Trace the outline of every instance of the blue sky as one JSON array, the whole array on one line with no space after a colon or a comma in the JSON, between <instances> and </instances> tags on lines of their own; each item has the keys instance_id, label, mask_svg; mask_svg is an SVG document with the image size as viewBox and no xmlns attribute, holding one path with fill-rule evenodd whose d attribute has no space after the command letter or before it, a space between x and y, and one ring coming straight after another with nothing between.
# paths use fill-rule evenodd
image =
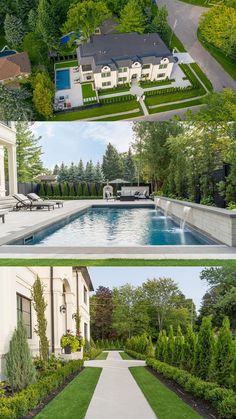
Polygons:
<instances>
[{"instance_id":1,"label":"blue sky","mask_svg":"<svg viewBox=\"0 0 236 419\"><path fill-rule=\"evenodd\" d=\"M198 310L199 309L202 298L206 291L209 287L205 281L200 280L200 274L203 268L201 267L116 267L118 268L110 267L96 267L98 268L88 267L95 291L100 284L101 285L111 288L123 285L127 283L137 286L142 284L147 279L162 277L168 277L173 279L178 284L180 289L187 298L192 298Z\"/></svg>"},{"instance_id":2,"label":"blue sky","mask_svg":"<svg viewBox=\"0 0 236 419\"><path fill-rule=\"evenodd\" d=\"M43 153L42 159L45 167L52 169L55 164L60 164L62 161L66 164L70 164L72 161L77 162L81 159L85 162L91 159L95 162L101 160L107 145L110 142L121 152L127 151L133 137L132 122L121 122L37 122L33 124L31 128L36 136L43 136L39 143L42 145Z\"/></svg>"}]
</instances>

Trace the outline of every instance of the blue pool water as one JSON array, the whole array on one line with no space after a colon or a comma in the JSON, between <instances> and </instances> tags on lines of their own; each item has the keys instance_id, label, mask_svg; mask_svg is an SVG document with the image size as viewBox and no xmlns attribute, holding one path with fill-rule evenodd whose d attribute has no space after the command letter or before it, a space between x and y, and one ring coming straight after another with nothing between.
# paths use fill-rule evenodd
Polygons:
<instances>
[{"instance_id":1,"label":"blue pool water","mask_svg":"<svg viewBox=\"0 0 236 419\"><path fill-rule=\"evenodd\" d=\"M122 208L109 207L101 208L96 207L88 210L82 214L75 216L73 220L69 220L65 221L57 227L53 226L35 236L33 241L26 243L30 245L49 246L134 246L157 245L204 245L215 244L204 237L195 232L188 229L182 231L177 223L170 218L164 216L161 212L151 208Z\"/></svg>"},{"instance_id":2,"label":"blue pool water","mask_svg":"<svg viewBox=\"0 0 236 419\"><path fill-rule=\"evenodd\" d=\"M0 59L1 57L10 56L16 54L16 51L12 50L6 50L8 49L1 51L0 54Z\"/></svg>"},{"instance_id":3,"label":"blue pool water","mask_svg":"<svg viewBox=\"0 0 236 419\"><path fill-rule=\"evenodd\" d=\"M56 73L56 88L57 90L61 90L70 89L70 70L68 69L64 69L62 70L57 70Z\"/></svg>"},{"instance_id":4,"label":"blue pool water","mask_svg":"<svg viewBox=\"0 0 236 419\"><path fill-rule=\"evenodd\" d=\"M71 39L74 36L76 36L77 39L80 39L81 35L79 34L81 33L72 32L68 33L68 34L61 37L60 40L60 44L63 45L67 44Z\"/></svg>"}]
</instances>

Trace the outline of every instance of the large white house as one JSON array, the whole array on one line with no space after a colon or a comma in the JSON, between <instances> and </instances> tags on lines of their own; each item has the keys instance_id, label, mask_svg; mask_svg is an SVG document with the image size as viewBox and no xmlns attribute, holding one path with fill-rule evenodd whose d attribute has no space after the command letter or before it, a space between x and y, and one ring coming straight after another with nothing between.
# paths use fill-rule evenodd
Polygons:
<instances>
[{"instance_id":1,"label":"large white house","mask_svg":"<svg viewBox=\"0 0 236 419\"><path fill-rule=\"evenodd\" d=\"M0 267L0 273L1 288L0 301L0 380L4 378L4 372L5 366L4 357L9 348L9 342L19 319L23 319L27 327L28 341L33 356L39 354L39 340L34 331L36 323L36 314L34 310L31 295L31 289L33 284L38 276L45 286L45 299L47 303L46 313L47 323L47 336L49 340L50 349L50 353L61 354L60 340L62 335L69 329L73 332L76 332L75 315L78 309L82 320L80 326L82 337L90 339L89 292L93 290L93 286L87 268L83 267Z\"/></svg>"},{"instance_id":2,"label":"large white house","mask_svg":"<svg viewBox=\"0 0 236 419\"><path fill-rule=\"evenodd\" d=\"M4 160L5 158L4 149L7 149L8 159L8 169L9 191L9 196L17 192L17 174L16 151L16 134L15 130L14 123L10 122L6 122L0 121L0 197L4 197L6 194L5 168Z\"/></svg>"},{"instance_id":3,"label":"large white house","mask_svg":"<svg viewBox=\"0 0 236 419\"><path fill-rule=\"evenodd\" d=\"M79 63L80 81L83 82L93 81L96 89L101 89L112 88L125 83L131 83L132 81L153 80L163 80L171 77L174 61L173 55L166 46L160 37L157 33L144 34L132 33L122 33L120 34L97 35L90 37L90 42L79 46L77 50L77 54Z\"/></svg>"}]
</instances>

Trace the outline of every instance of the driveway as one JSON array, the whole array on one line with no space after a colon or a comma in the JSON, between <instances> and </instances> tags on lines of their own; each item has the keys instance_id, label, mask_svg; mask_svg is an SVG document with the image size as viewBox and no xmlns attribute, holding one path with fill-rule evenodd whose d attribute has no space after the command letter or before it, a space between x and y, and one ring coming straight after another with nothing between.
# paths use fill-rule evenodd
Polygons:
<instances>
[{"instance_id":1,"label":"driveway","mask_svg":"<svg viewBox=\"0 0 236 419\"><path fill-rule=\"evenodd\" d=\"M211 81L216 91L221 91L222 89L227 87L236 90L236 83L220 65L203 47L197 38L197 29L201 15L209 9L192 5L176 0L156 0L157 5L163 6L166 5L169 13L169 23L173 29L176 21L176 26L174 31L178 37L182 42L189 53L199 65Z\"/></svg>"}]
</instances>

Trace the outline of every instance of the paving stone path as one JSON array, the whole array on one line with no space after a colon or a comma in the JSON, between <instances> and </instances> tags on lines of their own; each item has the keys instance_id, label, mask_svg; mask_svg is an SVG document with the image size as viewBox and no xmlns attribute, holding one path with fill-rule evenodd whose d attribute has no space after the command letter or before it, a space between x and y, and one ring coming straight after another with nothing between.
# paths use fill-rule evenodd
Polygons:
<instances>
[{"instance_id":1,"label":"paving stone path","mask_svg":"<svg viewBox=\"0 0 236 419\"><path fill-rule=\"evenodd\" d=\"M85 362L85 366L94 367L99 367L103 368L100 378L86 414L85 419L155 419L157 418L131 374L128 368L132 366L145 366L145 361L131 360L122 360L118 351L110 351L106 360L94 360Z\"/></svg>"}]
</instances>

